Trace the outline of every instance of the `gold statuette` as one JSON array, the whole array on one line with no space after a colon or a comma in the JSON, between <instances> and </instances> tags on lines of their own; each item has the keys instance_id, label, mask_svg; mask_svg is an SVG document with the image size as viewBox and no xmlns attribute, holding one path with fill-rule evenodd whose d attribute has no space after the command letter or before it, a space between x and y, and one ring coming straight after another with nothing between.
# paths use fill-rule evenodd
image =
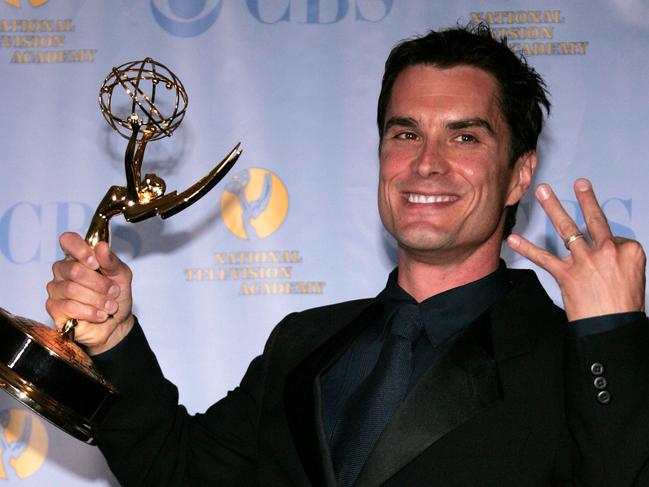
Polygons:
<instances>
[{"instance_id":1,"label":"gold statuette","mask_svg":"<svg viewBox=\"0 0 649 487\"><path fill-rule=\"evenodd\" d=\"M120 213L129 222L137 222L156 216L167 218L185 209L211 190L225 175L234 164L242 152L239 143L204 177L182 192L166 192L166 184L163 179L152 173L142 175L141 170L145 148L148 143L172 135L185 116L188 98L182 83L168 68L148 57L141 61L129 62L113 69L105 79L99 93L99 102L103 116L116 131L128 140L125 156L126 185L110 187L96 209L85 238L86 242L93 247L101 241L109 242L109 220ZM90 358L74 341L75 319L69 319L60 331L14 315L0 307L0 387L59 427L84 442L94 444L97 427L118 391L94 367ZM126 97L130 111L124 116L114 113L115 101L112 96L118 93Z\"/></svg>"}]
</instances>

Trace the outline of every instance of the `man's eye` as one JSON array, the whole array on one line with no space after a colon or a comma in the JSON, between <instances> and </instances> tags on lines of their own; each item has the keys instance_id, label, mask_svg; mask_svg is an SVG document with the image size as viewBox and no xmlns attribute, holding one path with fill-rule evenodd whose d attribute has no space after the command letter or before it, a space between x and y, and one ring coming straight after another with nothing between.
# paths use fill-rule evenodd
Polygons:
<instances>
[{"instance_id":1,"label":"man's eye","mask_svg":"<svg viewBox=\"0 0 649 487\"><path fill-rule=\"evenodd\" d=\"M477 138L471 134L461 134L457 136L455 140L462 143L473 143L478 142Z\"/></svg>"},{"instance_id":2,"label":"man's eye","mask_svg":"<svg viewBox=\"0 0 649 487\"><path fill-rule=\"evenodd\" d=\"M416 140L418 139L418 135L416 133L410 132L400 132L395 135L395 138L402 140Z\"/></svg>"}]
</instances>

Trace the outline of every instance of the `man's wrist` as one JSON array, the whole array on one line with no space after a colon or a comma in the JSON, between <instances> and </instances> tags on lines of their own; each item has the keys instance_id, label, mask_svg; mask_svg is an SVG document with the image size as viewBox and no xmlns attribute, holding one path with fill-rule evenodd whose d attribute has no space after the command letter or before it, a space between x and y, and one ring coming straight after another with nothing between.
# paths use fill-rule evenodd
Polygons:
<instances>
[{"instance_id":1,"label":"man's wrist","mask_svg":"<svg viewBox=\"0 0 649 487\"><path fill-rule=\"evenodd\" d=\"M100 344L85 348L90 356L94 356L110 350L118 344L129 334L133 327L135 322L135 317L131 313L127 318L118 325L109 336L106 341Z\"/></svg>"}]
</instances>

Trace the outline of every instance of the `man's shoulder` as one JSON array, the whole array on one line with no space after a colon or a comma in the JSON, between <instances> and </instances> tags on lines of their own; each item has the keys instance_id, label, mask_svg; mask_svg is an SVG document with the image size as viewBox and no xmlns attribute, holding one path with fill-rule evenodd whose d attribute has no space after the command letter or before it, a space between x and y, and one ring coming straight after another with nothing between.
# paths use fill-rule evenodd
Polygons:
<instances>
[{"instance_id":1,"label":"man's shoulder","mask_svg":"<svg viewBox=\"0 0 649 487\"><path fill-rule=\"evenodd\" d=\"M325 317L333 315L346 315L346 314L359 312L371 305L378 302L377 297L373 297L369 298L364 298L334 303L312 308L305 309L297 313L300 318L307 319Z\"/></svg>"},{"instance_id":2,"label":"man's shoulder","mask_svg":"<svg viewBox=\"0 0 649 487\"><path fill-rule=\"evenodd\" d=\"M280 325L291 328L297 327L318 328L326 327L329 330L335 329L355 319L367 310L373 310L380 305L380 301L376 297L368 298L358 299L329 304L292 313L285 318Z\"/></svg>"},{"instance_id":3,"label":"man's shoulder","mask_svg":"<svg viewBox=\"0 0 649 487\"><path fill-rule=\"evenodd\" d=\"M528 269L518 269L506 268L508 282L509 281L511 288L509 292L502 301L509 302L515 301L526 307L528 311L535 310L546 310L552 313L558 313L563 314L563 310L555 304L540 281L535 271Z\"/></svg>"},{"instance_id":4,"label":"man's shoulder","mask_svg":"<svg viewBox=\"0 0 649 487\"><path fill-rule=\"evenodd\" d=\"M515 268L507 267L506 270L508 277L515 279L518 281L539 282L536 272L534 270L525 268Z\"/></svg>"},{"instance_id":5,"label":"man's shoulder","mask_svg":"<svg viewBox=\"0 0 649 487\"><path fill-rule=\"evenodd\" d=\"M515 329L517 334L542 335L548 334L560 336L564 335L566 318L563 309L556 305L546 291L534 271L527 269L511 269L507 268L507 278L511 287L508 293L494 305L491 311L491 316L497 323L504 324L503 333L508 334Z\"/></svg>"},{"instance_id":6,"label":"man's shoulder","mask_svg":"<svg viewBox=\"0 0 649 487\"><path fill-rule=\"evenodd\" d=\"M506 268L507 278L515 292L525 294L529 294L543 301L550 302L552 301L538 278L536 272L530 269L522 269Z\"/></svg>"},{"instance_id":7,"label":"man's shoulder","mask_svg":"<svg viewBox=\"0 0 649 487\"><path fill-rule=\"evenodd\" d=\"M316 348L347 326L366 313L376 313L380 308L380 301L375 298L366 298L325 305L289 314L275 327L267 344L267 350L273 349L280 349L282 354L282 362L297 362L312 350Z\"/></svg>"}]
</instances>

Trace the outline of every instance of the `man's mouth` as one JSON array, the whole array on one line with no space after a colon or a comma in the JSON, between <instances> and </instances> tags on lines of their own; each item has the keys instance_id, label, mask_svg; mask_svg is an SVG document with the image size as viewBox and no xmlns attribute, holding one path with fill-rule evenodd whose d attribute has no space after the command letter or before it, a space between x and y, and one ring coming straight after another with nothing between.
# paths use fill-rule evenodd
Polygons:
<instances>
[{"instance_id":1,"label":"man's mouth","mask_svg":"<svg viewBox=\"0 0 649 487\"><path fill-rule=\"evenodd\" d=\"M442 195L430 195L411 193L407 193L407 202L415 204L425 204L444 203L448 203L456 201L459 197L455 195L444 194Z\"/></svg>"}]
</instances>

